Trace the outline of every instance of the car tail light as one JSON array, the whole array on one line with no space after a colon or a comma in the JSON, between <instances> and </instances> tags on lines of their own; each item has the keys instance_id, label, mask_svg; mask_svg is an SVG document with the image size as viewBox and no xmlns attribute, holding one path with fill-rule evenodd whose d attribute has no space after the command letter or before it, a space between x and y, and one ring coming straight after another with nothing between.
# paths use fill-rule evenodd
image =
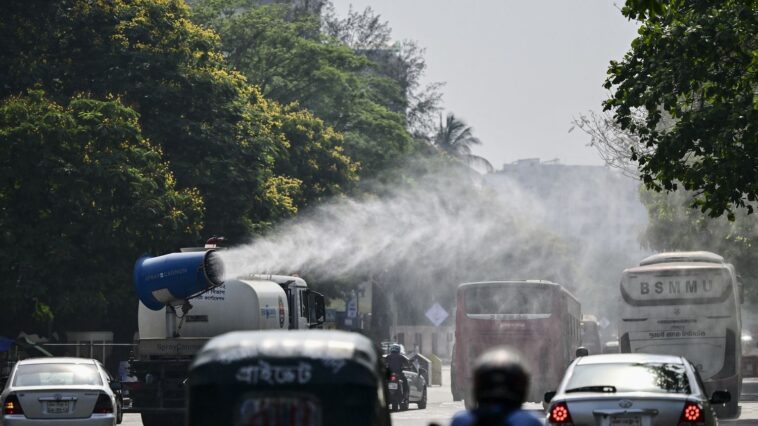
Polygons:
<instances>
[{"instance_id":1,"label":"car tail light","mask_svg":"<svg viewBox=\"0 0 758 426\"><path fill-rule=\"evenodd\" d=\"M564 401L551 406L548 419L548 424L553 425L569 426L573 426L573 422L567 405Z\"/></svg>"},{"instance_id":2,"label":"car tail light","mask_svg":"<svg viewBox=\"0 0 758 426\"><path fill-rule=\"evenodd\" d=\"M20 415L24 414L23 410L16 395L12 394L7 397L4 402L3 407L3 414L10 415Z\"/></svg>"},{"instance_id":3,"label":"car tail light","mask_svg":"<svg viewBox=\"0 0 758 426\"><path fill-rule=\"evenodd\" d=\"M93 410L93 413L104 414L113 413L114 409L113 410L113 405L109 396L103 393L101 393L98 397L97 401Z\"/></svg>"},{"instance_id":4,"label":"car tail light","mask_svg":"<svg viewBox=\"0 0 758 426\"><path fill-rule=\"evenodd\" d=\"M686 402L681 416L679 422L679 426L686 426L705 425L705 418L702 405L698 403L689 401Z\"/></svg>"}]
</instances>

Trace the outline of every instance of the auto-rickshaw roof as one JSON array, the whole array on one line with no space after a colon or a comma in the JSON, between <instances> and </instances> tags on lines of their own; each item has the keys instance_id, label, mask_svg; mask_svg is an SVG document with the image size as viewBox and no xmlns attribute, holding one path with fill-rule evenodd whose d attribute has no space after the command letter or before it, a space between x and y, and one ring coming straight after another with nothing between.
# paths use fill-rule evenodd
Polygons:
<instances>
[{"instance_id":1,"label":"auto-rickshaw roof","mask_svg":"<svg viewBox=\"0 0 758 426\"><path fill-rule=\"evenodd\" d=\"M279 358L307 358L319 360L328 360L341 359L360 363L372 371L376 368L377 354L371 341L360 334L341 331L308 330L272 331L242 331L226 333L212 339L201 349L192 365L193 369L212 362L233 363L247 359L254 358L272 359Z\"/></svg>"}]
</instances>

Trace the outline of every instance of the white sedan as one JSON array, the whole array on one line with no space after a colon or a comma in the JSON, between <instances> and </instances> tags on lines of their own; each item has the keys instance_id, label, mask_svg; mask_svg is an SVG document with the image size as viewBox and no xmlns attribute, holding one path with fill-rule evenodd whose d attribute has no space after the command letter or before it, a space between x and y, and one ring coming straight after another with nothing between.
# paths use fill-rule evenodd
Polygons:
<instances>
[{"instance_id":1,"label":"white sedan","mask_svg":"<svg viewBox=\"0 0 758 426\"><path fill-rule=\"evenodd\" d=\"M660 425L718 425L713 407L730 401L731 397L728 391L715 391L712 396L706 395L703 383L697 371L689 361L679 356L643 354L606 354L578 358L568 368L557 392L548 392L545 396L545 401L548 405L546 425L557 425L651 426Z\"/></svg>"},{"instance_id":2,"label":"white sedan","mask_svg":"<svg viewBox=\"0 0 758 426\"><path fill-rule=\"evenodd\" d=\"M19 425L48 425L58 423L84 425L114 425L121 422L122 414L120 384L113 379L98 361L92 359L57 357L28 359L17 362L10 374L5 388L0 395L2 403L2 424L6 426Z\"/></svg>"}]
</instances>

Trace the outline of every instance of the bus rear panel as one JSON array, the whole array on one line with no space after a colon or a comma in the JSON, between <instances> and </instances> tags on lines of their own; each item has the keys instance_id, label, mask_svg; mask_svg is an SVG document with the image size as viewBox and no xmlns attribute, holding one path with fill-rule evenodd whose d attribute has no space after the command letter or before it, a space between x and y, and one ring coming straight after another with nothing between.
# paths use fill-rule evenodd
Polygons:
<instances>
[{"instance_id":1,"label":"bus rear panel","mask_svg":"<svg viewBox=\"0 0 758 426\"><path fill-rule=\"evenodd\" d=\"M527 401L541 401L544 393L557 387L580 342L580 306L577 300L560 285L547 282L519 281L515 282L489 282L464 284L459 287L456 317L456 336L454 373L456 381L464 387L464 398L469 398L472 375L471 367L478 356L488 349L497 346L508 346L520 352L526 362L532 375L531 388Z\"/></svg>"},{"instance_id":2,"label":"bus rear panel","mask_svg":"<svg viewBox=\"0 0 758 426\"><path fill-rule=\"evenodd\" d=\"M741 323L740 312L741 286L731 265L723 262L707 261L673 261L648 264L623 271L620 288L621 298L619 329L619 342L622 353L652 353L684 356L695 365L704 381L709 394L716 390L729 389L733 403L719 410L721 415L734 415L741 392Z\"/></svg>"}]
</instances>

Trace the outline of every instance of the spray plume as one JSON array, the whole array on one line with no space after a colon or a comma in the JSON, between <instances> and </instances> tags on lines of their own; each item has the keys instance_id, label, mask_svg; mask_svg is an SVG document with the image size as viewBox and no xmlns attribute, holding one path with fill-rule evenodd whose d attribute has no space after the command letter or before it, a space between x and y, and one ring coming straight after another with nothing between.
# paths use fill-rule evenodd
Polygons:
<instances>
[{"instance_id":1,"label":"spray plume","mask_svg":"<svg viewBox=\"0 0 758 426\"><path fill-rule=\"evenodd\" d=\"M449 300L456 285L462 282L485 280L544 279L564 284L576 292L593 293L584 288L585 284L608 286L609 282L599 282L594 276L612 277L614 288L622 269L641 258L637 235L625 236L624 244L606 247L609 237L605 229L588 230L564 229L551 225L555 218L572 214L572 207L564 201L558 206L554 200L524 188L523 184L511 179L482 179L479 175L447 169L418 176L409 183L383 186L363 197L337 199L307 211L248 244L221 253L229 277L257 273L299 274L310 280L341 280L357 276L382 281L383 285L420 290L443 295ZM613 188L579 187L556 180L555 190L558 195L574 194L569 199L584 200L588 194L613 194ZM587 257L619 252L618 266ZM636 188L632 185L626 196L632 195L644 217L644 210L636 197ZM608 208L597 209L597 224L608 215ZM620 236L610 236L617 244ZM591 224L596 218L583 218ZM601 243L589 243L593 239Z\"/></svg>"}]
</instances>

